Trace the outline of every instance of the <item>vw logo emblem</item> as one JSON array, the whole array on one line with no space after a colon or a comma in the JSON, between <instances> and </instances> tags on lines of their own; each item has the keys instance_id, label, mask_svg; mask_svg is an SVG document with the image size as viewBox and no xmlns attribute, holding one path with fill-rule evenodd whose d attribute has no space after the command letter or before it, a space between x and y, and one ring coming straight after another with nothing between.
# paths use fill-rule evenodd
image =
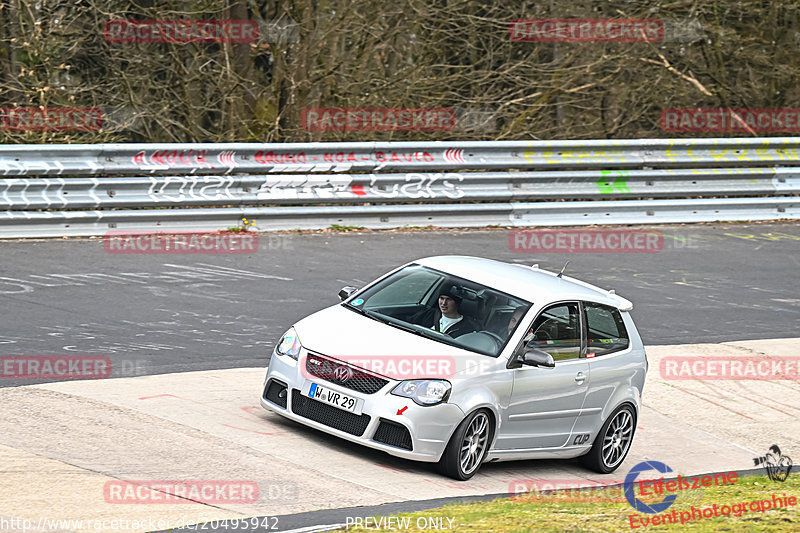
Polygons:
<instances>
[{"instance_id":1,"label":"vw logo emblem","mask_svg":"<svg viewBox=\"0 0 800 533\"><path fill-rule=\"evenodd\" d=\"M343 366L338 366L334 369L333 374L334 378L338 381L345 381L349 379L353 376L353 372L350 368Z\"/></svg>"}]
</instances>

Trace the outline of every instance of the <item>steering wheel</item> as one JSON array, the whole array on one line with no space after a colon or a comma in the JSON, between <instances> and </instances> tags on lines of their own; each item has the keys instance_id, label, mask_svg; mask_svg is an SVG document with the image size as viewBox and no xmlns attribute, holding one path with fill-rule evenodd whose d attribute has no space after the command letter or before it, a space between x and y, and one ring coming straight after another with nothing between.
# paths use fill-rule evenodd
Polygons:
<instances>
[{"instance_id":1,"label":"steering wheel","mask_svg":"<svg viewBox=\"0 0 800 533\"><path fill-rule=\"evenodd\" d=\"M498 347L502 346L505 342L505 340L497 334L493 332L486 330L481 330L477 332L483 334L484 334L489 336L498 343Z\"/></svg>"},{"instance_id":2,"label":"steering wheel","mask_svg":"<svg viewBox=\"0 0 800 533\"><path fill-rule=\"evenodd\" d=\"M504 341L497 335L489 331L483 330L475 331L461 335L456 338L459 342L466 346L488 351L495 352L503 345Z\"/></svg>"},{"instance_id":3,"label":"steering wheel","mask_svg":"<svg viewBox=\"0 0 800 533\"><path fill-rule=\"evenodd\" d=\"M553 335L552 333L554 328L557 328L559 323L554 319L550 318L550 319L545 320L538 326L533 335L532 339L536 341L548 341L553 340ZM558 334L558 330L556 329L556 337Z\"/></svg>"}]
</instances>

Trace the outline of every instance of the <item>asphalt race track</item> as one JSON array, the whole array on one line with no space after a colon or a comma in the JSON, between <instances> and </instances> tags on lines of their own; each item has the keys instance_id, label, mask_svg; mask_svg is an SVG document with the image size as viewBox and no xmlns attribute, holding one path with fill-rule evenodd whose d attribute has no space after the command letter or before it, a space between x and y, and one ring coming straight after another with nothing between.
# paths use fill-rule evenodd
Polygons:
<instances>
[{"instance_id":1,"label":"asphalt race track","mask_svg":"<svg viewBox=\"0 0 800 533\"><path fill-rule=\"evenodd\" d=\"M190 521L257 516L281 517L279 531L344 522L343 517L432 506L437 498L477 498L507 493L518 480L549 479L618 483L630 467L647 458L663 461L682 474L753 468L752 459L777 442L788 456L800 456L800 389L797 382L665 382L658 374L661 357L673 355L800 355L800 225L787 223L650 227L664 232L664 249L656 253L596 254L525 254L510 251L507 230L262 234L258 253L250 255L126 255L106 253L99 239L3 241L0 279L3 319L0 331L0 355L93 355L111 358L113 379L70 381L0 379L0 461L7 470L0 480L0 492L6 496L0 517L24 516L113 517L180 517ZM573 461L532 461L486 464L472 480L458 484L435 473L431 466L402 460L308 429L259 408L258 400L268 357L276 340L298 318L339 301L336 294L343 285L363 285L397 265L421 257L440 254L475 255L530 264L557 271L569 260L566 274L615 291L634 302L633 316L647 346L650 364L641 415L631 452L616 474L590 475ZM238 505L112 505L102 495L107 482L139 479L255 480L261 489L259 501Z\"/></svg>"},{"instance_id":2,"label":"asphalt race track","mask_svg":"<svg viewBox=\"0 0 800 533\"><path fill-rule=\"evenodd\" d=\"M510 252L506 230L476 231L273 234L261 236L259 251L251 255L139 255L106 253L99 239L85 239L0 242L0 300L4 311L0 347L4 355L76 354L109 356L116 377L216 369L265 366L276 340L296 319L338 302L337 291L344 285L361 286L404 262L432 255L473 255L532 264L558 272L568 259L567 274L616 292L634 302L633 314L646 345L700 343L795 336L800 330L800 224L776 225L759 224L658 226L665 236L663 250L657 253L593 254L531 254ZM1 379L0 387L36 383L30 380Z\"/></svg>"}]
</instances>

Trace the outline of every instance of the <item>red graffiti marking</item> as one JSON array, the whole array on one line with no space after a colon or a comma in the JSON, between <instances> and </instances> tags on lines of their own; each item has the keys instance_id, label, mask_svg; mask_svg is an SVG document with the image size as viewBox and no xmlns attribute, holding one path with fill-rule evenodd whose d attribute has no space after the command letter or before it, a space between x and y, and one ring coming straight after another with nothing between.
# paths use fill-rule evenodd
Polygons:
<instances>
[{"instance_id":1,"label":"red graffiti marking","mask_svg":"<svg viewBox=\"0 0 800 533\"><path fill-rule=\"evenodd\" d=\"M354 152L347 153L343 152L337 152L335 153L325 153L323 156L324 161L329 162L335 162L339 163L346 162L357 162L361 160L367 161L370 159L364 156L360 158L354 154Z\"/></svg>"},{"instance_id":2,"label":"red graffiti marking","mask_svg":"<svg viewBox=\"0 0 800 533\"><path fill-rule=\"evenodd\" d=\"M363 161L394 162L434 162L434 156L428 152L376 152L374 158L368 155L356 154L352 152L330 152L322 154L322 160L328 163L358 163ZM280 153L259 151L255 155L255 162L265 165L288 164L306 164L320 159L315 156L307 156L306 152L290 153Z\"/></svg>"},{"instance_id":3,"label":"red graffiti marking","mask_svg":"<svg viewBox=\"0 0 800 533\"><path fill-rule=\"evenodd\" d=\"M403 472L400 471L383 464L377 463L376 462L376 466L378 466L388 470L394 473L402 474Z\"/></svg>"},{"instance_id":4,"label":"red graffiti marking","mask_svg":"<svg viewBox=\"0 0 800 533\"><path fill-rule=\"evenodd\" d=\"M413 161L422 162L422 161L429 162L434 161L434 157L428 152L392 152L386 153L378 151L380 152L376 152L376 159L381 162L385 162L389 161L394 162L415 162Z\"/></svg>"},{"instance_id":5,"label":"red graffiti marking","mask_svg":"<svg viewBox=\"0 0 800 533\"><path fill-rule=\"evenodd\" d=\"M352 185L351 188L351 192L355 194L355 195L362 196L367 194L364 190L364 186L362 185Z\"/></svg>"},{"instance_id":6,"label":"red graffiti marking","mask_svg":"<svg viewBox=\"0 0 800 533\"><path fill-rule=\"evenodd\" d=\"M190 149L181 151L171 150L155 151L149 154L144 151L139 152L133 156L132 162L137 166L148 165L167 166L171 167L184 166L196 167L215 168L206 159L207 151Z\"/></svg>"},{"instance_id":7,"label":"red graffiti marking","mask_svg":"<svg viewBox=\"0 0 800 533\"><path fill-rule=\"evenodd\" d=\"M154 398L169 397L189 400L186 398L182 398L178 396L171 394L158 394L160 395L149 396L137 398L140 400L145 400Z\"/></svg>"},{"instance_id":8,"label":"red graffiti marking","mask_svg":"<svg viewBox=\"0 0 800 533\"><path fill-rule=\"evenodd\" d=\"M308 159L305 152L293 153L276 153L272 151L266 152L260 151L255 154L255 162L262 164L303 164L307 163Z\"/></svg>"}]
</instances>

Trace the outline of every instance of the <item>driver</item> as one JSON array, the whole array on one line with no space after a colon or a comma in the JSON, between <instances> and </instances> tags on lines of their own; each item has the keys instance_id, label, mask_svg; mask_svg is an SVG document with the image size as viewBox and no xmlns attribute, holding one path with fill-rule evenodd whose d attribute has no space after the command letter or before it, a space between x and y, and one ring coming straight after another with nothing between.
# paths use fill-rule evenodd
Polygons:
<instances>
[{"instance_id":1,"label":"driver","mask_svg":"<svg viewBox=\"0 0 800 533\"><path fill-rule=\"evenodd\" d=\"M438 297L438 305L436 309L425 312L423 316L417 317L416 323L428 326L435 331L443 333L455 338L465 334L477 331L478 327L474 320L461 314L459 308L463 299L452 289L456 288L451 286L440 290Z\"/></svg>"}]
</instances>

